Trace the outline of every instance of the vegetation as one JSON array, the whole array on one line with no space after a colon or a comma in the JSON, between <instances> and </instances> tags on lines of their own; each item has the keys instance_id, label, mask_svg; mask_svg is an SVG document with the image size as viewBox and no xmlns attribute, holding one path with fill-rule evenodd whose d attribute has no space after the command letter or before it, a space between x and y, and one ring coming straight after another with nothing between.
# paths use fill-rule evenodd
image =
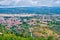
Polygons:
<instances>
[{"instance_id":1,"label":"vegetation","mask_svg":"<svg viewBox=\"0 0 60 40\"><path fill-rule=\"evenodd\" d=\"M0 35L0 40L53 40L53 37L43 38L44 37L37 38L27 37L23 37L17 36L14 34L7 34L3 33L5 34Z\"/></svg>"}]
</instances>

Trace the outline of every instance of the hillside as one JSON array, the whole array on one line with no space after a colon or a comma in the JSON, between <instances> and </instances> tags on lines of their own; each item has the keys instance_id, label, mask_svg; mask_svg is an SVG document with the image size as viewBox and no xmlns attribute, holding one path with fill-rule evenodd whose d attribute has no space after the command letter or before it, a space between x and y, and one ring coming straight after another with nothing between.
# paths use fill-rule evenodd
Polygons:
<instances>
[{"instance_id":1,"label":"hillside","mask_svg":"<svg viewBox=\"0 0 60 40\"><path fill-rule=\"evenodd\" d=\"M56 31L52 30L48 27L46 26L48 25L43 24L42 26L40 23L40 27L37 27L31 28L34 36L37 37L41 37L45 38L49 37L53 37L53 40L60 40L60 36Z\"/></svg>"}]
</instances>

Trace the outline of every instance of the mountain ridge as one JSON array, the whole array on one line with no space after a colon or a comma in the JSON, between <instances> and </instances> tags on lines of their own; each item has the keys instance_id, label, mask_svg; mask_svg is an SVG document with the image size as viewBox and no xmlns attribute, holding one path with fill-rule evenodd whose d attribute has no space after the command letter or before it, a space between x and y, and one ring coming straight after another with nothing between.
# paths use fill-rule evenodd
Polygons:
<instances>
[{"instance_id":1,"label":"mountain ridge","mask_svg":"<svg viewBox=\"0 0 60 40\"><path fill-rule=\"evenodd\" d=\"M31 14L29 13L33 14L31 13L38 14L50 14L51 13L56 14L60 14L60 7L50 7L43 6L39 7L19 7L7 8L0 8L0 13L8 13L9 15L9 13L13 14L18 13L16 14L25 13Z\"/></svg>"}]
</instances>

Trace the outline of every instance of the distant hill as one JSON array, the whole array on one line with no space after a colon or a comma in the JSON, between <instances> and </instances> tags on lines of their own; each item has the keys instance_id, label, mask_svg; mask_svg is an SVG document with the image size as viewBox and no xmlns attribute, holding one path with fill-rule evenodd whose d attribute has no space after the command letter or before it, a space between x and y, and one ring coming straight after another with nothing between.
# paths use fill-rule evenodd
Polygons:
<instances>
[{"instance_id":1,"label":"distant hill","mask_svg":"<svg viewBox=\"0 0 60 40\"><path fill-rule=\"evenodd\" d=\"M18 13L18 14L23 13L29 13L33 14L31 13L40 14L50 14L51 13L56 14L60 14L60 7L49 7L44 6L40 7L19 7L7 8L0 8L0 13L8 13L9 15L9 13L13 14Z\"/></svg>"}]
</instances>

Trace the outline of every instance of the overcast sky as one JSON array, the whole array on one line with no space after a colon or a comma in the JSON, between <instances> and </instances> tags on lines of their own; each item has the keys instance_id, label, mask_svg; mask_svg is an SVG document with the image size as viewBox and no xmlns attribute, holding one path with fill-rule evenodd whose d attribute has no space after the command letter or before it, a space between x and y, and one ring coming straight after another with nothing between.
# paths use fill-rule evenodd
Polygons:
<instances>
[{"instance_id":1,"label":"overcast sky","mask_svg":"<svg viewBox=\"0 0 60 40\"><path fill-rule=\"evenodd\" d=\"M15 6L60 6L60 0L0 0L0 5L4 5Z\"/></svg>"}]
</instances>

